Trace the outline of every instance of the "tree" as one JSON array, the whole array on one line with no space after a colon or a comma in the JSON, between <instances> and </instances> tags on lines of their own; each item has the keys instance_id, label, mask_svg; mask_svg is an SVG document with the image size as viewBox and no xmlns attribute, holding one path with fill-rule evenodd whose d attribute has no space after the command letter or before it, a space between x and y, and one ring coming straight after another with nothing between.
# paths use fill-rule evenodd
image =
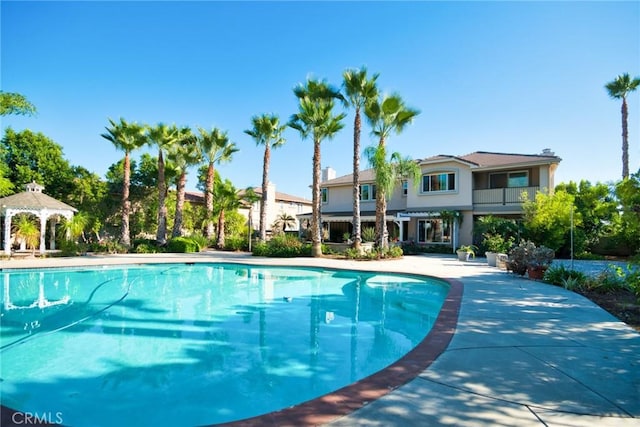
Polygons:
<instances>
[{"instance_id":1,"label":"tree","mask_svg":"<svg viewBox=\"0 0 640 427\"><path fill-rule=\"evenodd\" d=\"M179 130L174 124L170 126L160 123L155 126L148 129L146 135L148 145L153 145L158 148L157 171L158 208L157 219L158 224L156 232L156 242L160 245L166 244L167 224L167 213L166 200L168 188L166 181L165 164L164 155L177 142Z\"/></svg>"},{"instance_id":2,"label":"tree","mask_svg":"<svg viewBox=\"0 0 640 427\"><path fill-rule=\"evenodd\" d=\"M631 79L628 73L626 73L616 77L616 79L606 84L605 87L610 97L616 99L622 99L621 113L622 119L622 178L624 179L629 177L628 131L628 118L627 95L632 92L635 91L640 84L640 79L638 77Z\"/></svg>"},{"instance_id":3,"label":"tree","mask_svg":"<svg viewBox=\"0 0 640 427\"><path fill-rule=\"evenodd\" d=\"M106 133L101 134L102 137L109 141L119 150L124 151L125 155L124 160L124 172L122 190L122 208L121 212L122 224L121 236L120 241L124 246L129 247L131 243L130 237L129 220L131 205L129 198L130 176L130 153L146 143L145 132L147 128L134 122L132 123L127 122L124 118L120 118L119 124L109 118L110 127L105 127Z\"/></svg>"},{"instance_id":4,"label":"tree","mask_svg":"<svg viewBox=\"0 0 640 427\"><path fill-rule=\"evenodd\" d=\"M276 219L273 227L285 232L289 226L289 228L294 227L296 223L296 219L292 216L286 212L282 212Z\"/></svg>"},{"instance_id":5,"label":"tree","mask_svg":"<svg viewBox=\"0 0 640 427\"><path fill-rule=\"evenodd\" d=\"M386 200L389 188L390 182L390 177L385 166L386 158L386 141L393 130L398 134L419 114L418 110L405 106L404 102L399 95L395 94L375 101L366 106L365 113L371 125L373 134L379 138L378 147L375 152L369 154L375 154L373 166L376 171L377 194L376 201L376 239L379 247L386 248L388 244L388 235L386 225Z\"/></svg>"},{"instance_id":6,"label":"tree","mask_svg":"<svg viewBox=\"0 0 640 427\"><path fill-rule=\"evenodd\" d=\"M178 179L176 185L176 199L174 223L172 231L172 237L177 237L182 236L183 214L186 186L187 168L198 163L201 159L197 144L197 138L187 126L180 129L177 143L172 146L168 153L170 160L175 163L178 173Z\"/></svg>"},{"instance_id":7,"label":"tree","mask_svg":"<svg viewBox=\"0 0 640 427\"><path fill-rule=\"evenodd\" d=\"M615 191L621 207L620 224L618 232L619 240L622 240L627 245L632 253L638 253L640 250L640 168L637 173L633 174L628 178L621 181L616 184Z\"/></svg>"},{"instance_id":8,"label":"tree","mask_svg":"<svg viewBox=\"0 0 640 427\"><path fill-rule=\"evenodd\" d=\"M225 246L225 216L227 212L235 211L245 204L247 200L254 198L255 194L252 188L248 188L244 190L237 190L233 185L230 180L226 179L223 181L218 175L215 180L214 189L214 210L218 218L216 247L222 250Z\"/></svg>"},{"instance_id":9,"label":"tree","mask_svg":"<svg viewBox=\"0 0 640 427\"><path fill-rule=\"evenodd\" d=\"M352 229L353 247L358 251L362 242L361 233L360 200L360 147L361 125L361 110L378 98L378 89L376 85L376 81L379 75L375 73L369 80L367 77L367 69L363 67L359 70L346 70L343 74L343 84L348 104L355 110L354 125L353 150L353 216Z\"/></svg>"},{"instance_id":10,"label":"tree","mask_svg":"<svg viewBox=\"0 0 640 427\"><path fill-rule=\"evenodd\" d=\"M523 192L524 228L524 238L532 241L538 245L543 244L556 252L566 244L571 228L571 212L574 206L575 197L565 191L556 191L551 195L542 192L538 192L534 200L527 200L526 196L527 192ZM573 216L573 222L575 226L580 226L582 222L580 214L576 212Z\"/></svg>"},{"instance_id":11,"label":"tree","mask_svg":"<svg viewBox=\"0 0 640 427\"><path fill-rule=\"evenodd\" d=\"M263 114L259 116L252 117L252 129L243 131L255 140L256 145L264 145L263 169L262 180L262 192L260 206L259 238L264 242L266 239L266 223L268 195L269 173L270 157L272 148L277 148L283 145L287 141L283 138L282 134L286 126L279 123L279 117L275 115Z\"/></svg>"},{"instance_id":12,"label":"tree","mask_svg":"<svg viewBox=\"0 0 640 427\"><path fill-rule=\"evenodd\" d=\"M215 171L215 165L231 161L233 154L239 151L235 143L230 141L227 133L215 128L209 131L199 127L198 145L203 161L207 163L207 170L204 195L205 197L206 215L205 236L209 239L213 239L213 223L212 219L213 211L213 194Z\"/></svg>"},{"instance_id":13,"label":"tree","mask_svg":"<svg viewBox=\"0 0 640 427\"><path fill-rule=\"evenodd\" d=\"M617 221L618 213L618 203L612 191L608 185L600 183L593 185L588 181L583 180L578 184L572 181L567 184L562 183L556 186L555 191L564 191L574 196L574 202L575 214L580 216L581 220L580 228L577 228L578 233L574 235L574 241L577 241L575 246L581 249L590 250L596 245L603 236L610 234L611 230L611 225Z\"/></svg>"},{"instance_id":14,"label":"tree","mask_svg":"<svg viewBox=\"0 0 640 427\"><path fill-rule=\"evenodd\" d=\"M70 196L74 188L73 183L74 178L73 171L69 163L64 157L61 146L41 133L35 133L27 129L17 133L12 129L8 127L0 145L0 165L4 165L3 173L5 178L13 184L13 188L17 191L23 191L26 184L34 181L44 186L47 194L66 203L70 203Z\"/></svg>"},{"instance_id":15,"label":"tree","mask_svg":"<svg viewBox=\"0 0 640 427\"><path fill-rule=\"evenodd\" d=\"M18 93L15 93L0 91L0 116L13 115L26 115L31 116L37 113L36 107L32 103L28 101L26 97Z\"/></svg>"},{"instance_id":16,"label":"tree","mask_svg":"<svg viewBox=\"0 0 640 427\"><path fill-rule=\"evenodd\" d=\"M298 131L303 140L311 136L314 144L313 165L311 235L312 237L312 256L317 257L322 256L321 239L320 207L321 201L320 183L321 167L321 153L320 149L321 143L324 139L332 139L343 126L344 113L333 115L334 99L345 100L339 91L325 82L309 79L305 85L299 84L293 91L299 101L299 111L290 118L288 126Z\"/></svg>"},{"instance_id":17,"label":"tree","mask_svg":"<svg viewBox=\"0 0 640 427\"><path fill-rule=\"evenodd\" d=\"M63 221L62 226L62 230L67 233L70 238L76 243L81 236L84 243L88 242L87 241L84 232L90 223L88 215L82 212L78 212L72 217Z\"/></svg>"},{"instance_id":18,"label":"tree","mask_svg":"<svg viewBox=\"0 0 640 427\"><path fill-rule=\"evenodd\" d=\"M16 239L24 240L27 247L32 249L32 254L35 254L35 250L40 241L40 232L39 228L32 219L29 214L19 214L13 227Z\"/></svg>"},{"instance_id":19,"label":"tree","mask_svg":"<svg viewBox=\"0 0 640 427\"><path fill-rule=\"evenodd\" d=\"M376 243L380 249L388 247L388 235L386 227L386 210L387 202L386 198L391 196L394 190L404 179L411 180L416 188L419 184L421 170L417 163L409 157L402 157L400 153L395 152L387 159L386 148L384 145L370 146L365 149L365 154L370 164L373 168L375 172L376 192ZM380 214L382 221L382 228L378 228L380 223L378 213L378 207L381 209Z\"/></svg>"}]
</instances>

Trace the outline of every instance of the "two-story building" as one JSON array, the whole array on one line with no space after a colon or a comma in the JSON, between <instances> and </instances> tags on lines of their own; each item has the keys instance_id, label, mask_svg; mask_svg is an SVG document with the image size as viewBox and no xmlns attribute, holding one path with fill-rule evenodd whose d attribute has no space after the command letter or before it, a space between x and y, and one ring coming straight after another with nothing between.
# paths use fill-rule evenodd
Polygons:
<instances>
[{"instance_id":1,"label":"two-story building","mask_svg":"<svg viewBox=\"0 0 640 427\"><path fill-rule=\"evenodd\" d=\"M510 218L521 218L523 211L523 191L531 201L538 191L553 192L555 172L561 159L547 148L540 154L520 154L487 152L481 151L461 156L439 155L417 160L421 173L418 186L406 181L400 181L388 200L387 219L390 239L404 241L413 241L419 244L448 245L453 249L463 244L472 244L474 220L486 214ZM325 170L324 175L327 179L321 183L322 199L322 224L328 231L330 241L340 241L345 233L351 233L353 213L352 188L353 174L337 177L333 171ZM375 222L375 200L376 196L375 173L371 168L360 173L361 195L360 207L362 227L373 227Z\"/></svg>"}]
</instances>

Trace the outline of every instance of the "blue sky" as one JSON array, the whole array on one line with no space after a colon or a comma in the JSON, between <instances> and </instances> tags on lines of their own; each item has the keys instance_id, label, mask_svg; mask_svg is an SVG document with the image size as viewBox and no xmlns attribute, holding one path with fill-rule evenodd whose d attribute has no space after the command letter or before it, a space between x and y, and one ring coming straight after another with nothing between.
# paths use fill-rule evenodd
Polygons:
<instances>
[{"instance_id":1,"label":"blue sky","mask_svg":"<svg viewBox=\"0 0 640 427\"><path fill-rule=\"evenodd\" d=\"M584 180L607 182L621 178L620 102L609 98L603 86L621 72L640 76L640 2L151 2L35 2L1 1L1 89L24 94L39 108L37 117L3 117L2 127L40 131L62 146L67 160L102 175L123 155L100 136L110 118L153 124L160 122L225 129L241 150L230 164L219 167L220 173L239 187L261 184L262 151L244 131L249 128L252 115L275 112L285 122L298 108L291 88L311 75L340 86L343 70L363 66L380 74L378 84L384 93L396 92L422 113L402 134L390 137L389 148L417 159L439 154L463 155L477 150L536 154L548 147L562 158L555 183ZM286 131L287 144L272 153L270 177L280 191L309 198L312 175L312 143L290 129ZM349 112L342 132L322 145L322 164L336 169L338 176L351 173L353 113ZM640 166L640 91L629 97L630 170L635 173ZM362 146L374 143L365 125ZM195 189L197 175L190 173L188 188Z\"/></svg>"}]
</instances>

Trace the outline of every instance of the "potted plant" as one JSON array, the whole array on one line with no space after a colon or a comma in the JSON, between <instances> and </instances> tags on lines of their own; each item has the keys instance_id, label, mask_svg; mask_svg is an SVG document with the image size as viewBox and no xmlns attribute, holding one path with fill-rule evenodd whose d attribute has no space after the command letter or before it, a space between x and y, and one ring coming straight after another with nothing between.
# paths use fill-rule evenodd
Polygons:
<instances>
[{"instance_id":1,"label":"potted plant","mask_svg":"<svg viewBox=\"0 0 640 427\"><path fill-rule=\"evenodd\" d=\"M471 258L475 257L475 251L478 249L473 245L463 245L458 248L456 252L458 257L458 260L463 261L467 261Z\"/></svg>"},{"instance_id":2,"label":"potted plant","mask_svg":"<svg viewBox=\"0 0 640 427\"><path fill-rule=\"evenodd\" d=\"M527 268L529 261L529 254L536 248L534 243L528 241L521 241L519 244L511 248L508 255L507 270L514 272L516 274L523 276L527 272Z\"/></svg>"},{"instance_id":3,"label":"potted plant","mask_svg":"<svg viewBox=\"0 0 640 427\"><path fill-rule=\"evenodd\" d=\"M510 237L506 240L502 235L498 234L487 234L489 233L483 235L484 237L483 245L486 249L485 254L487 258L487 262L489 266L496 266L497 262L497 258L498 254L506 254L509 249L513 243L513 239L514 238Z\"/></svg>"},{"instance_id":4,"label":"potted plant","mask_svg":"<svg viewBox=\"0 0 640 427\"><path fill-rule=\"evenodd\" d=\"M540 246L534 248L529 254L527 261L527 273L529 278L539 280L543 278L545 272L552 262L555 256L555 252L549 248L544 246Z\"/></svg>"}]
</instances>

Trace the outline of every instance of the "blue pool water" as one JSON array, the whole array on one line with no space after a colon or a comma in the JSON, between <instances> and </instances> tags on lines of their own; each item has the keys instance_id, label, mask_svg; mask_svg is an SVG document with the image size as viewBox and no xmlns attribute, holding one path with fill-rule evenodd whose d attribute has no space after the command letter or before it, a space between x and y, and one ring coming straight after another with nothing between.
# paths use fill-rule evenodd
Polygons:
<instances>
[{"instance_id":1,"label":"blue pool water","mask_svg":"<svg viewBox=\"0 0 640 427\"><path fill-rule=\"evenodd\" d=\"M445 282L422 277L304 268L265 267L235 264L168 264L126 267L0 271L0 281L3 285L0 340L0 394L3 405L22 412L46 414L71 426L155 425L202 425L237 420L278 410L331 392L365 377L395 362L424 339L435 321L449 288Z\"/></svg>"}]
</instances>

